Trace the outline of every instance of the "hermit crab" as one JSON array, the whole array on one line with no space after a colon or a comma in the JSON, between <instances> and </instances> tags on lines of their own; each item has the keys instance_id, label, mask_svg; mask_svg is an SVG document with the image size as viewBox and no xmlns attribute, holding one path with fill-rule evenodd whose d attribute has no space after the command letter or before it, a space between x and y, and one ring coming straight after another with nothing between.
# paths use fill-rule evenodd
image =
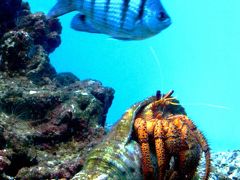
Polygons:
<instances>
[{"instance_id":1,"label":"hermit crab","mask_svg":"<svg viewBox=\"0 0 240 180\"><path fill-rule=\"evenodd\" d=\"M102 143L96 146L89 154L82 170L73 177L73 180L84 179L94 180L92 179L111 180L119 179L134 180L148 179L173 180L192 179L198 165L202 150L205 154L206 164L206 170L204 180L208 179L210 171L210 153L208 145L205 138L187 116L183 108L175 98L171 97L173 90L163 96L158 90L156 96L152 96L130 107L111 130Z\"/></svg>"},{"instance_id":2,"label":"hermit crab","mask_svg":"<svg viewBox=\"0 0 240 180\"><path fill-rule=\"evenodd\" d=\"M206 139L193 123L186 115L184 111L176 111L176 109L181 107L173 97L171 97L173 90L163 96L158 90L155 100L154 100L142 109L142 111L137 114L134 124L134 132L137 138L137 141L140 145L142 156L142 170L145 179L158 179L162 180L167 179L173 180L178 179L192 179L196 171L201 155L202 150L205 154L206 164L206 171L203 179L207 180L210 172L210 151Z\"/></svg>"}]
</instances>

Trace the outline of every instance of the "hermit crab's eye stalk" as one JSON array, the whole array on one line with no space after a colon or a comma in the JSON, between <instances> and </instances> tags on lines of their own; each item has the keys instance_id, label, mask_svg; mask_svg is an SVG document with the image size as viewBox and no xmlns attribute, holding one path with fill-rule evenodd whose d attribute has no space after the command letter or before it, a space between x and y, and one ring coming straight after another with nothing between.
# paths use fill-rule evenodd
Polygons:
<instances>
[{"instance_id":1,"label":"hermit crab's eye stalk","mask_svg":"<svg viewBox=\"0 0 240 180\"><path fill-rule=\"evenodd\" d=\"M159 90L157 90L156 95L156 100L159 100L161 97L161 91Z\"/></svg>"}]
</instances>

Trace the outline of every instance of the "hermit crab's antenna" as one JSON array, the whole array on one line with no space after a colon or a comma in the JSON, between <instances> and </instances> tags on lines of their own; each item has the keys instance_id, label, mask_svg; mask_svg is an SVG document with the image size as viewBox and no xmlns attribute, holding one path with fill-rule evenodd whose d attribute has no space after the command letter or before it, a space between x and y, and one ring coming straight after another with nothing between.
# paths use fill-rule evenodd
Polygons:
<instances>
[{"instance_id":1,"label":"hermit crab's antenna","mask_svg":"<svg viewBox=\"0 0 240 180\"><path fill-rule=\"evenodd\" d=\"M165 94L163 98L170 98L171 96L174 92L174 90L171 90L171 91L166 94Z\"/></svg>"},{"instance_id":2,"label":"hermit crab's antenna","mask_svg":"<svg viewBox=\"0 0 240 180\"><path fill-rule=\"evenodd\" d=\"M164 95L161 95L161 92L159 91L156 92L156 100L152 106L153 109L157 107L158 106L166 107L164 106L168 105L179 105L179 104L172 101L173 100L176 98L170 96L175 92L172 89L171 91Z\"/></svg>"}]
</instances>

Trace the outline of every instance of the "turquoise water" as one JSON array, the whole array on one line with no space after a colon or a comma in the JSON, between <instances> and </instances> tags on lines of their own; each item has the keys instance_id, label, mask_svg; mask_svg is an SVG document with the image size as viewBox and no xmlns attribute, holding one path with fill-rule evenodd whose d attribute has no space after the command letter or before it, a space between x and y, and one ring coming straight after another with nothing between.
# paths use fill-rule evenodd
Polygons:
<instances>
[{"instance_id":1,"label":"turquoise water","mask_svg":"<svg viewBox=\"0 0 240 180\"><path fill-rule=\"evenodd\" d=\"M239 0L223 1L212 0L212 1L205 0L197 2L192 0L178 1L169 1L163 0L163 4L171 17L173 22L171 26L153 38L141 41L122 41L114 40L105 35L89 34L75 31L70 28L71 19L76 12L70 13L61 17L60 18L63 28L62 39L62 43L56 51L50 55L51 62L58 72L71 72L78 76L81 80L90 78L100 80L104 86L113 87L116 91L114 100L107 117L107 123L111 124L118 120L128 107L145 98L154 94L157 89L167 93L171 88L175 90L174 94L180 101L187 111L188 115L205 135L209 142L211 148L215 151L233 149L240 149L240 116L239 118L240 109L239 102L240 82L239 84L240 72L240 21ZM50 8L55 4L55 0L42 1L32 0L28 0L31 6L32 12L42 11L47 13Z\"/></svg>"}]
</instances>

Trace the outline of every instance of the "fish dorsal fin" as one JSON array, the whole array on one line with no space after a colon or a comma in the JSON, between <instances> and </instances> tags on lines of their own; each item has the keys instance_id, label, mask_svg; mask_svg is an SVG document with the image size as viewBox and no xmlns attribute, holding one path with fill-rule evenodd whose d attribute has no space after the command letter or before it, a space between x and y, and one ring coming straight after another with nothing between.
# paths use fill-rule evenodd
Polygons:
<instances>
[{"instance_id":1,"label":"fish dorsal fin","mask_svg":"<svg viewBox=\"0 0 240 180\"><path fill-rule=\"evenodd\" d=\"M54 18L65 14L75 10L77 9L77 5L75 4L75 0L58 0L54 7L50 10L47 16L49 18Z\"/></svg>"},{"instance_id":2,"label":"fish dorsal fin","mask_svg":"<svg viewBox=\"0 0 240 180\"><path fill-rule=\"evenodd\" d=\"M90 22L86 16L80 13L78 13L78 14L74 16L71 23L71 27L75 30L80 31L92 33L100 33L95 27L94 29L93 23L91 21Z\"/></svg>"}]
</instances>

